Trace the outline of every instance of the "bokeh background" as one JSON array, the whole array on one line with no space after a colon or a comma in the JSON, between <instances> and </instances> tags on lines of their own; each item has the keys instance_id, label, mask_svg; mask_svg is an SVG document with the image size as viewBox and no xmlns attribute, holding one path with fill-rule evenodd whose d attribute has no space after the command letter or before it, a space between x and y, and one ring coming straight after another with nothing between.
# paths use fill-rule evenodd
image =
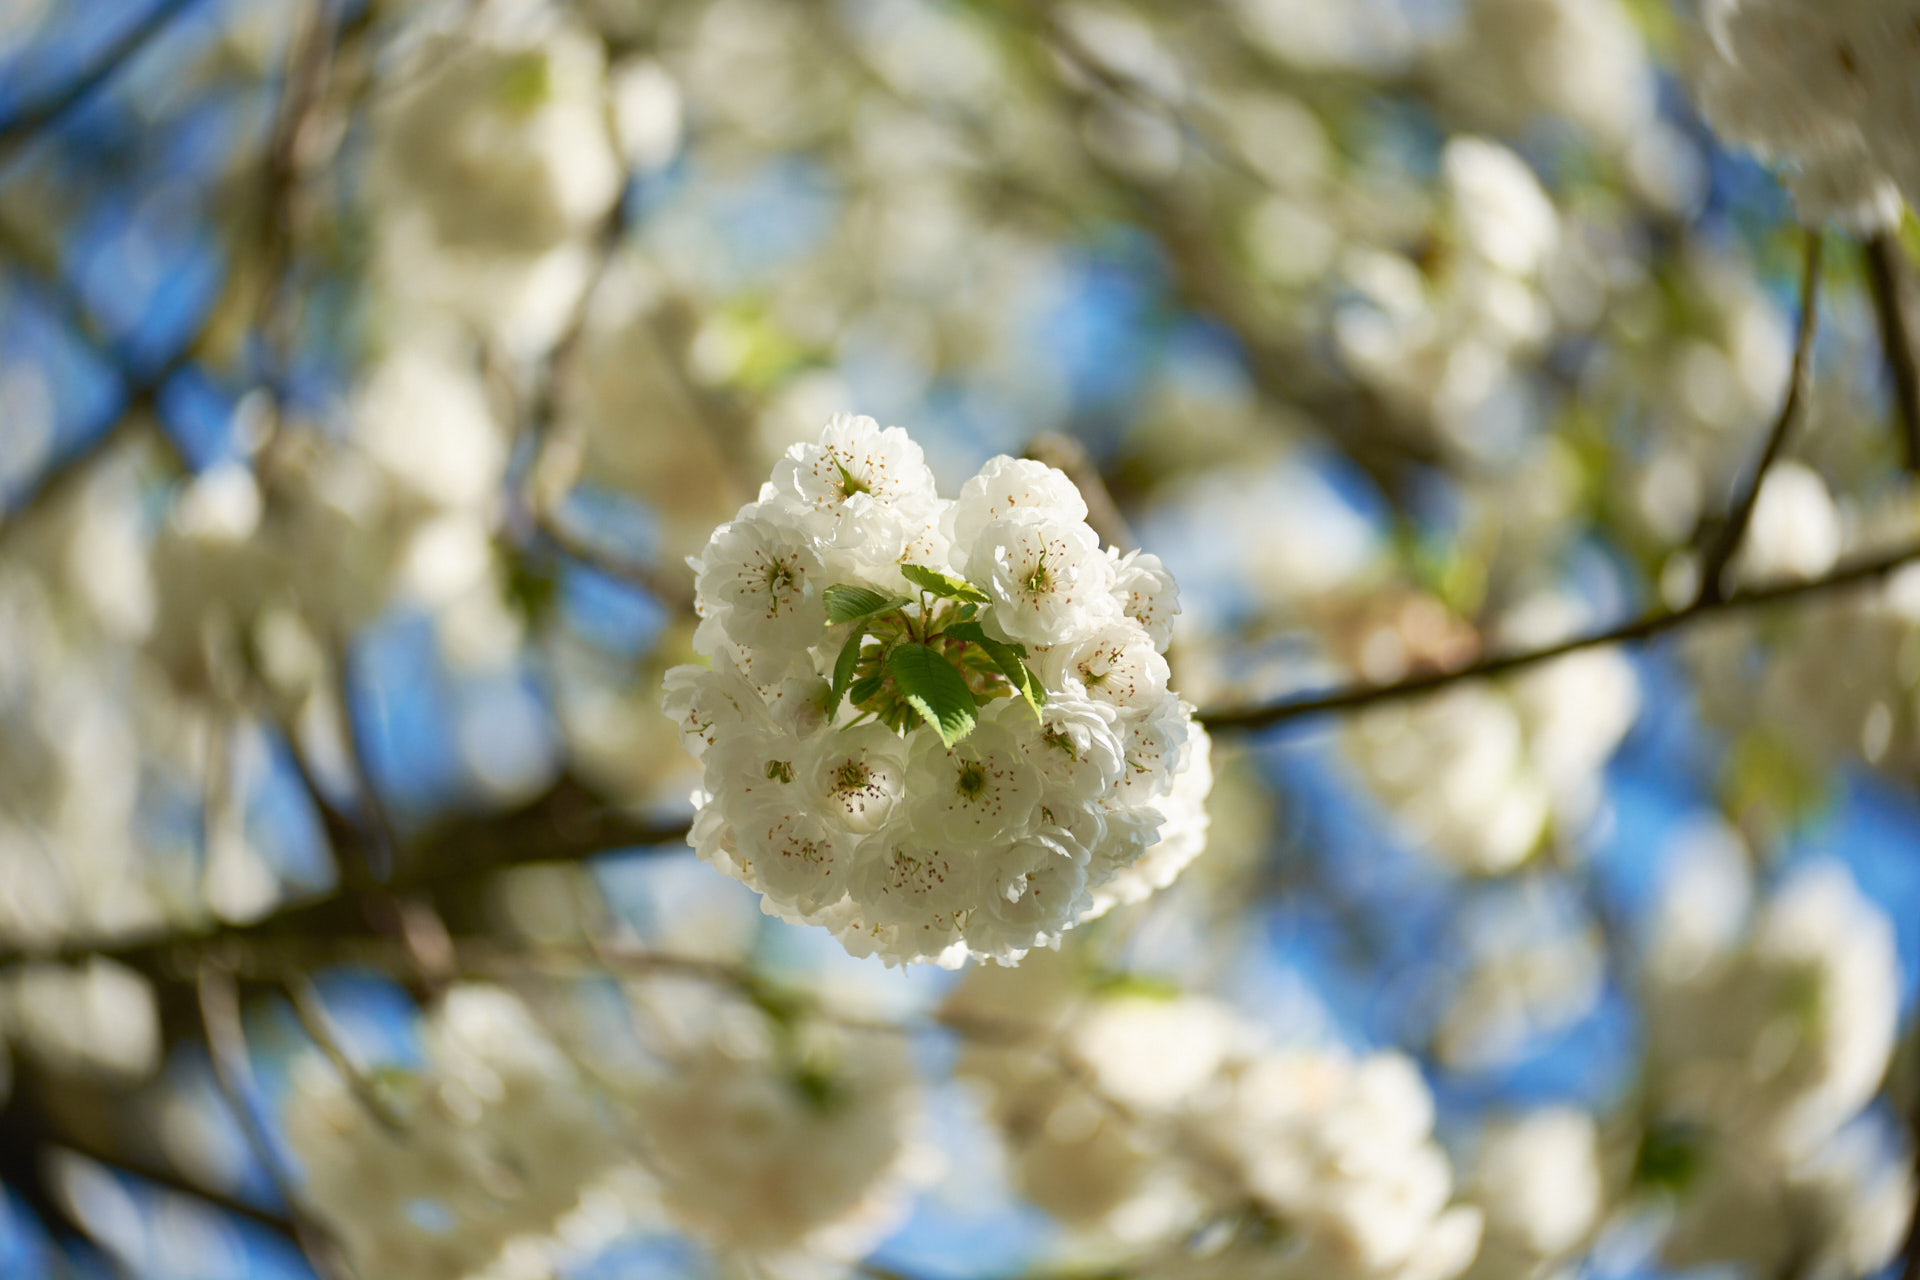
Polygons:
<instances>
[{"instance_id":1,"label":"bokeh background","mask_svg":"<svg viewBox=\"0 0 1920 1280\"><path fill-rule=\"evenodd\" d=\"M685 1005L793 989L909 1026L917 1143L932 1153L864 1255L870 1273L930 1279L1050 1274L1100 1253L1024 1195L977 1086L954 1073L962 1036L930 1016L967 975L891 971L772 918L678 839L698 773L658 706L661 672L691 655L688 556L755 490L780 452L844 409L908 427L948 493L996 452L1064 459L1180 581L1174 685L1203 709L1244 707L1356 680L1387 683L1687 602L1789 389L1807 241L1773 175L1713 142L1687 98L1693 15L1655 0L416 0L0 0L0 1039L11 1046L0 1138L0 1270L9 1276L310 1276L286 1198L301 1176L285 1128L316 1020L374 1077L423 1061L421 1009L470 969L522 992L560 1038L647 1032L653 979L619 953L708 959L735 976ZM1745 937L1755 910L1809 883L1832 890L1806 955L1890 937L1895 963L1810 962L1790 1037L1841 1016L1908 1025L1920 960L1920 610L1900 577L1755 610L1710 611L1656 640L1372 708L1217 735L1210 848L1170 890L1069 936L1067 964L1106 983L1203 995L1274 1043L1408 1053L1428 1083L1461 1189L1491 1123L1548 1105L1593 1116L1605 1151L1608 1206L1557 1270L1596 1277L1865 1275L1895 1261L1912 1203L1904 1053L1831 1124L1851 1163L1816 1247L1757 1261L1741 1252L1763 1196L1677 1252L1679 1138L1645 1123L1663 978ZM1894 238L1825 237L1810 391L1726 580L1804 581L1917 534L1875 287L1903 304L1913 220ZM577 1279L709 1274L726 1250L669 1216L623 1220L542 1264ZM207 958L224 974L251 1071L222 1080Z\"/></svg>"}]
</instances>

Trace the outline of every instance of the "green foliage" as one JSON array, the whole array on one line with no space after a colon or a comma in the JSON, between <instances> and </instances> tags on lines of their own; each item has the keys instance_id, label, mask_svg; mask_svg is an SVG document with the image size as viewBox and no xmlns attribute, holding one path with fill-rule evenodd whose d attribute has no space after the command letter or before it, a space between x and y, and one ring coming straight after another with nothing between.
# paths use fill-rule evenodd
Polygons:
<instances>
[{"instance_id":1,"label":"green foliage","mask_svg":"<svg viewBox=\"0 0 1920 1280\"><path fill-rule=\"evenodd\" d=\"M1025 700L1037 716L1046 699L1045 688L1025 664L1025 648L1021 645L1002 642L987 635L978 623L968 620L947 627L943 635L980 646L1011 685Z\"/></svg>"},{"instance_id":2,"label":"green foliage","mask_svg":"<svg viewBox=\"0 0 1920 1280\"><path fill-rule=\"evenodd\" d=\"M975 703L973 694L959 670L945 657L928 645L909 642L895 646L887 656L887 670L902 698L940 737L944 745L950 747L968 735L975 726Z\"/></svg>"},{"instance_id":3,"label":"green foliage","mask_svg":"<svg viewBox=\"0 0 1920 1280\"><path fill-rule=\"evenodd\" d=\"M831 719L853 682L862 647L867 634L865 622L853 628L835 661L825 713Z\"/></svg>"},{"instance_id":4,"label":"green foliage","mask_svg":"<svg viewBox=\"0 0 1920 1280\"><path fill-rule=\"evenodd\" d=\"M901 567L902 575L923 590L937 597L979 604L989 603L990 598L986 593L966 581L924 566L904 563Z\"/></svg>"},{"instance_id":5,"label":"green foliage","mask_svg":"<svg viewBox=\"0 0 1920 1280\"><path fill-rule=\"evenodd\" d=\"M823 595L830 623L839 624L860 620L901 606L905 602L902 598L889 596L868 588L843 584L834 584L826 588Z\"/></svg>"}]
</instances>

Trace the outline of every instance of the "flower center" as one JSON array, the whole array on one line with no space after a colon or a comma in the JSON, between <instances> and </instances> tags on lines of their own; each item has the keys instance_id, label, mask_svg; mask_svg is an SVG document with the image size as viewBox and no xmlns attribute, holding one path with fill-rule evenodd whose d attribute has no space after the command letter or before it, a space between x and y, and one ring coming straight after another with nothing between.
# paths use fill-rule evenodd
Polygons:
<instances>
[{"instance_id":1,"label":"flower center","mask_svg":"<svg viewBox=\"0 0 1920 1280\"><path fill-rule=\"evenodd\" d=\"M769 780L775 780L784 784L792 782L793 774L791 763L775 759L767 761L766 768L766 775Z\"/></svg>"},{"instance_id":2,"label":"flower center","mask_svg":"<svg viewBox=\"0 0 1920 1280\"><path fill-rule=\"evenodd\" d=\"M987 789L987 773L983 766L976 762L969 762L960 769L957 779L957 790L961 795L970 800L977 799Z\"/></svg>"},{"instance_id":3,"label":"flower center","mask_svg":"<svg viewBox=\"0 0 1920 1280\"><path fill-rule=\"evenodd\" d=\"M841 792L853 792L865 788L869 783L872 770L863 762L850 760L841 764L832 774L834 790Z\"/></svg>"}]
</instances>

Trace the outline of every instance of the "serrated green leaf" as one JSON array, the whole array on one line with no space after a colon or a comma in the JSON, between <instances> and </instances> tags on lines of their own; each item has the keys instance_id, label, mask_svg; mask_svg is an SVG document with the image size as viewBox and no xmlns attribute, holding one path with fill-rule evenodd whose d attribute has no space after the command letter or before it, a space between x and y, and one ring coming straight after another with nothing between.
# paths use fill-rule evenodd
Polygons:
<instances>
[{"instance_id":1,"label":"serrated green leaf","mask_svg":"<svg viewBox=\"0 0 1920 1280\"><path fill-rule=\"evenodd\" d=\"M1040 709L1046 699L1045 689L1024 662L1025 650L1023 645L1000 641L985 634L978 623L962 622L946 628L943 634L979 645L1038 716Z\"/></svg>"},{"instance_id":2,"label":"serrated green leaf","mask_svg":"<svg viewBox=\"0 0 1920 1280\"><path fill-rule=\"evenodd\" d=\"M990 598L986 593L964 580L925 566L913 564L902 564L901 569L903 576L920 588L938 597L980 604L988 603Z\"/></svg>"},{"instance_id":3,"label":"serrated green leaf","mask_svg":"<svg viewBox=\"0 0 1920 1280\"><path fill-rule=\"evenodd\" d=\"M847 639L835 661L825 713L829 719L834 715L852 683L867 628L864 622L855 627Z\"/></svg>"},{"instance_id":4,"label":"serrated green leaf","mask_svg":"<svg viewBox=\"0 0 1920 1280\"><path fill-rule=\"evenodd\" d=\"M869 588L843 584L835 584L827 587L823 594L830 623L837 624L855 621L898 607L906 602L901 597L889 596Z\"/></svg>"},{"instance_id":5,"label":"serrated green leaf","mask_svg":"<svg viewBox=\"0 0 1920 1280\"><path fill-rule=\"evenodd\" d=\"M916 643L906 643L894 647L887 659L888 671L902 697L940 737L944 745L950 747L968 735L975 725L973 695L961 674L948 659L927 645Z\"/></svg>"},{"instance_id":6,"label":"serrated green leaf","mask_svg":"<svg viewBox=\"0 0 1920 1280\"><path fill-rule=\"evenodd\" d=\"M879 676L866 676L852 682L847 691L847 696L850 702L857 707L862 706L881 690L885 680Z\"/></svg>"}]
</instances>

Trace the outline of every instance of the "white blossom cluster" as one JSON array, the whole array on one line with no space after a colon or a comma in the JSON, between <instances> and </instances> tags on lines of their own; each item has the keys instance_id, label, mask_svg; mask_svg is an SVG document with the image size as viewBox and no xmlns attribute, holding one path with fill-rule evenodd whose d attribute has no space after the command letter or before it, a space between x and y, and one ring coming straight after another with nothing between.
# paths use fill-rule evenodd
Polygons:
<instances>
[{"instance_id":1,"label":"white blossom cluster","mask_svg":"<svg viewBox=\"0 0 1920 1280\"><path fill-rule=\"evenodd\" d=\"M1722 138L1782 167L1803 220L1813 224L1830 221L1857 232L1886 229L1899 221L1903 201L1920 193L1920 104L1909 89L1913 58L1920 49L1920 7L1907 0L1705 0L1702 16L1706 37L1695 71L1695 92L1704 116Z\"/></svg>"},{"instance_id":2,"label":"white blossom cluster","mask_svg":"<svg viewBox=\"0 0 1920 1280\"><path fill-rule=\"evenodd\" d=\"M286 1137L304 1172L303 1194L336 1237L360 1275L442 1280L486 1274L514 1274L513 1261L556 1233L601 1181L613 1179L624 1159L618 1122L518 999L502 989L469 985L451 989L424 1022L424 1063L418 1072L372 1081L388 1101L388 1113L377 1113L331 1065L314 1055L296 1061L286 1108Z\"/></svg>"},{"instance_id":3,"label":"white blossom cluster","mask_svg":"<svg viewBox=\"0 0 1920 1280\"><path fill-rule=\"evenodd\" d=\"M1222 1006L1197 998L1127 992L1079 997L1052 972L1031 981L1024 967L1018 977L977 970L949 1001L949 1019L1011 1019L1032 1029L1026 1039L985 1041L965 1049L956 1070L988 1087L989 1111L1009 1145L1019 1190L1066 1225L1127 1251L1157 1240L1172 1256L1155 1275L1264 1277L1276 1280L1451 1280L1473 1260L1480 1236L1481 1212L1453 1201L1452 1166L1433 1138L1433 1100L1416 1067L1404 1056L1265 1047L1256 1031ZM1232 1232L1222 1246L1182 1248L1224 1224Z\"/></svg>"},{"instance_id":4,"label":"white blossom cluster","mask_svg":"<svg viewBox=\"0 0 1920 1280\"><path fill-rule=\"evenodd\" d=\"M1678 1267L1720 1261L1745 1262L1764 1275L1795 1259L1798 1274L1831 1277L1874 1273L1894 1255L1912 1209L1913 1193L1904 1155L1876 1152L1857 1120L1879 1090L1894 1048L1898 1003L1898 970L1892 925L1838 866L1824 865L1791 878L1761 909L1744 939L1665 948L1650 975L1648 1077L1657 1127L1649 1141L1663 1153L1659 1170L1681 1197L1666 1256Z\"/></svg>"},{"instance_id":5,"label":"white blossom cluster","mask_svg":"<svg viewBox=\"0 0 1920 1280\"><path fill-rule=\"evenodd\" d=\"M1446 443L1471 450L1503 447L1490 406L1507 391L1516 361L1540 348L1552 331L1553 315L1542 290L1542 276L1553 260L1562 239L1559 215L1534 173L1518 155L1491 140L1467 136L1453 138L1443 151L1437 226L1440 240L1429 262L1386 249L1356 246L1347 253L1340 269L1350 295L1333 315L1333 334L1341 356L1360 378L1418 420L1430 422Z\"/></svg>"},{"instance_id":6,"label":"white blossom cluster","mask_svg":"<svg viewBox=\"0 0 1920 1280\"><path fill-rule=\"evenodd\" d=\"M694 567L700 624L694 644L713 664L669 671L664 705L706 773L690 841L704 859L762 893L767 912L828 928L854 953L955 967L968 953L1010 964L1085 919L1167 884L1202 847L1210 772L1207 735L1170 687L1165 651L1177 602L1174 583L1153 555L1102 550L1076 486L1055 468L1002 456L989 461L953 501L939 498L920 449L903 430L841 414L815 443L793 446L754 502L717 530Z\"/></svg>"}]
</instances>

